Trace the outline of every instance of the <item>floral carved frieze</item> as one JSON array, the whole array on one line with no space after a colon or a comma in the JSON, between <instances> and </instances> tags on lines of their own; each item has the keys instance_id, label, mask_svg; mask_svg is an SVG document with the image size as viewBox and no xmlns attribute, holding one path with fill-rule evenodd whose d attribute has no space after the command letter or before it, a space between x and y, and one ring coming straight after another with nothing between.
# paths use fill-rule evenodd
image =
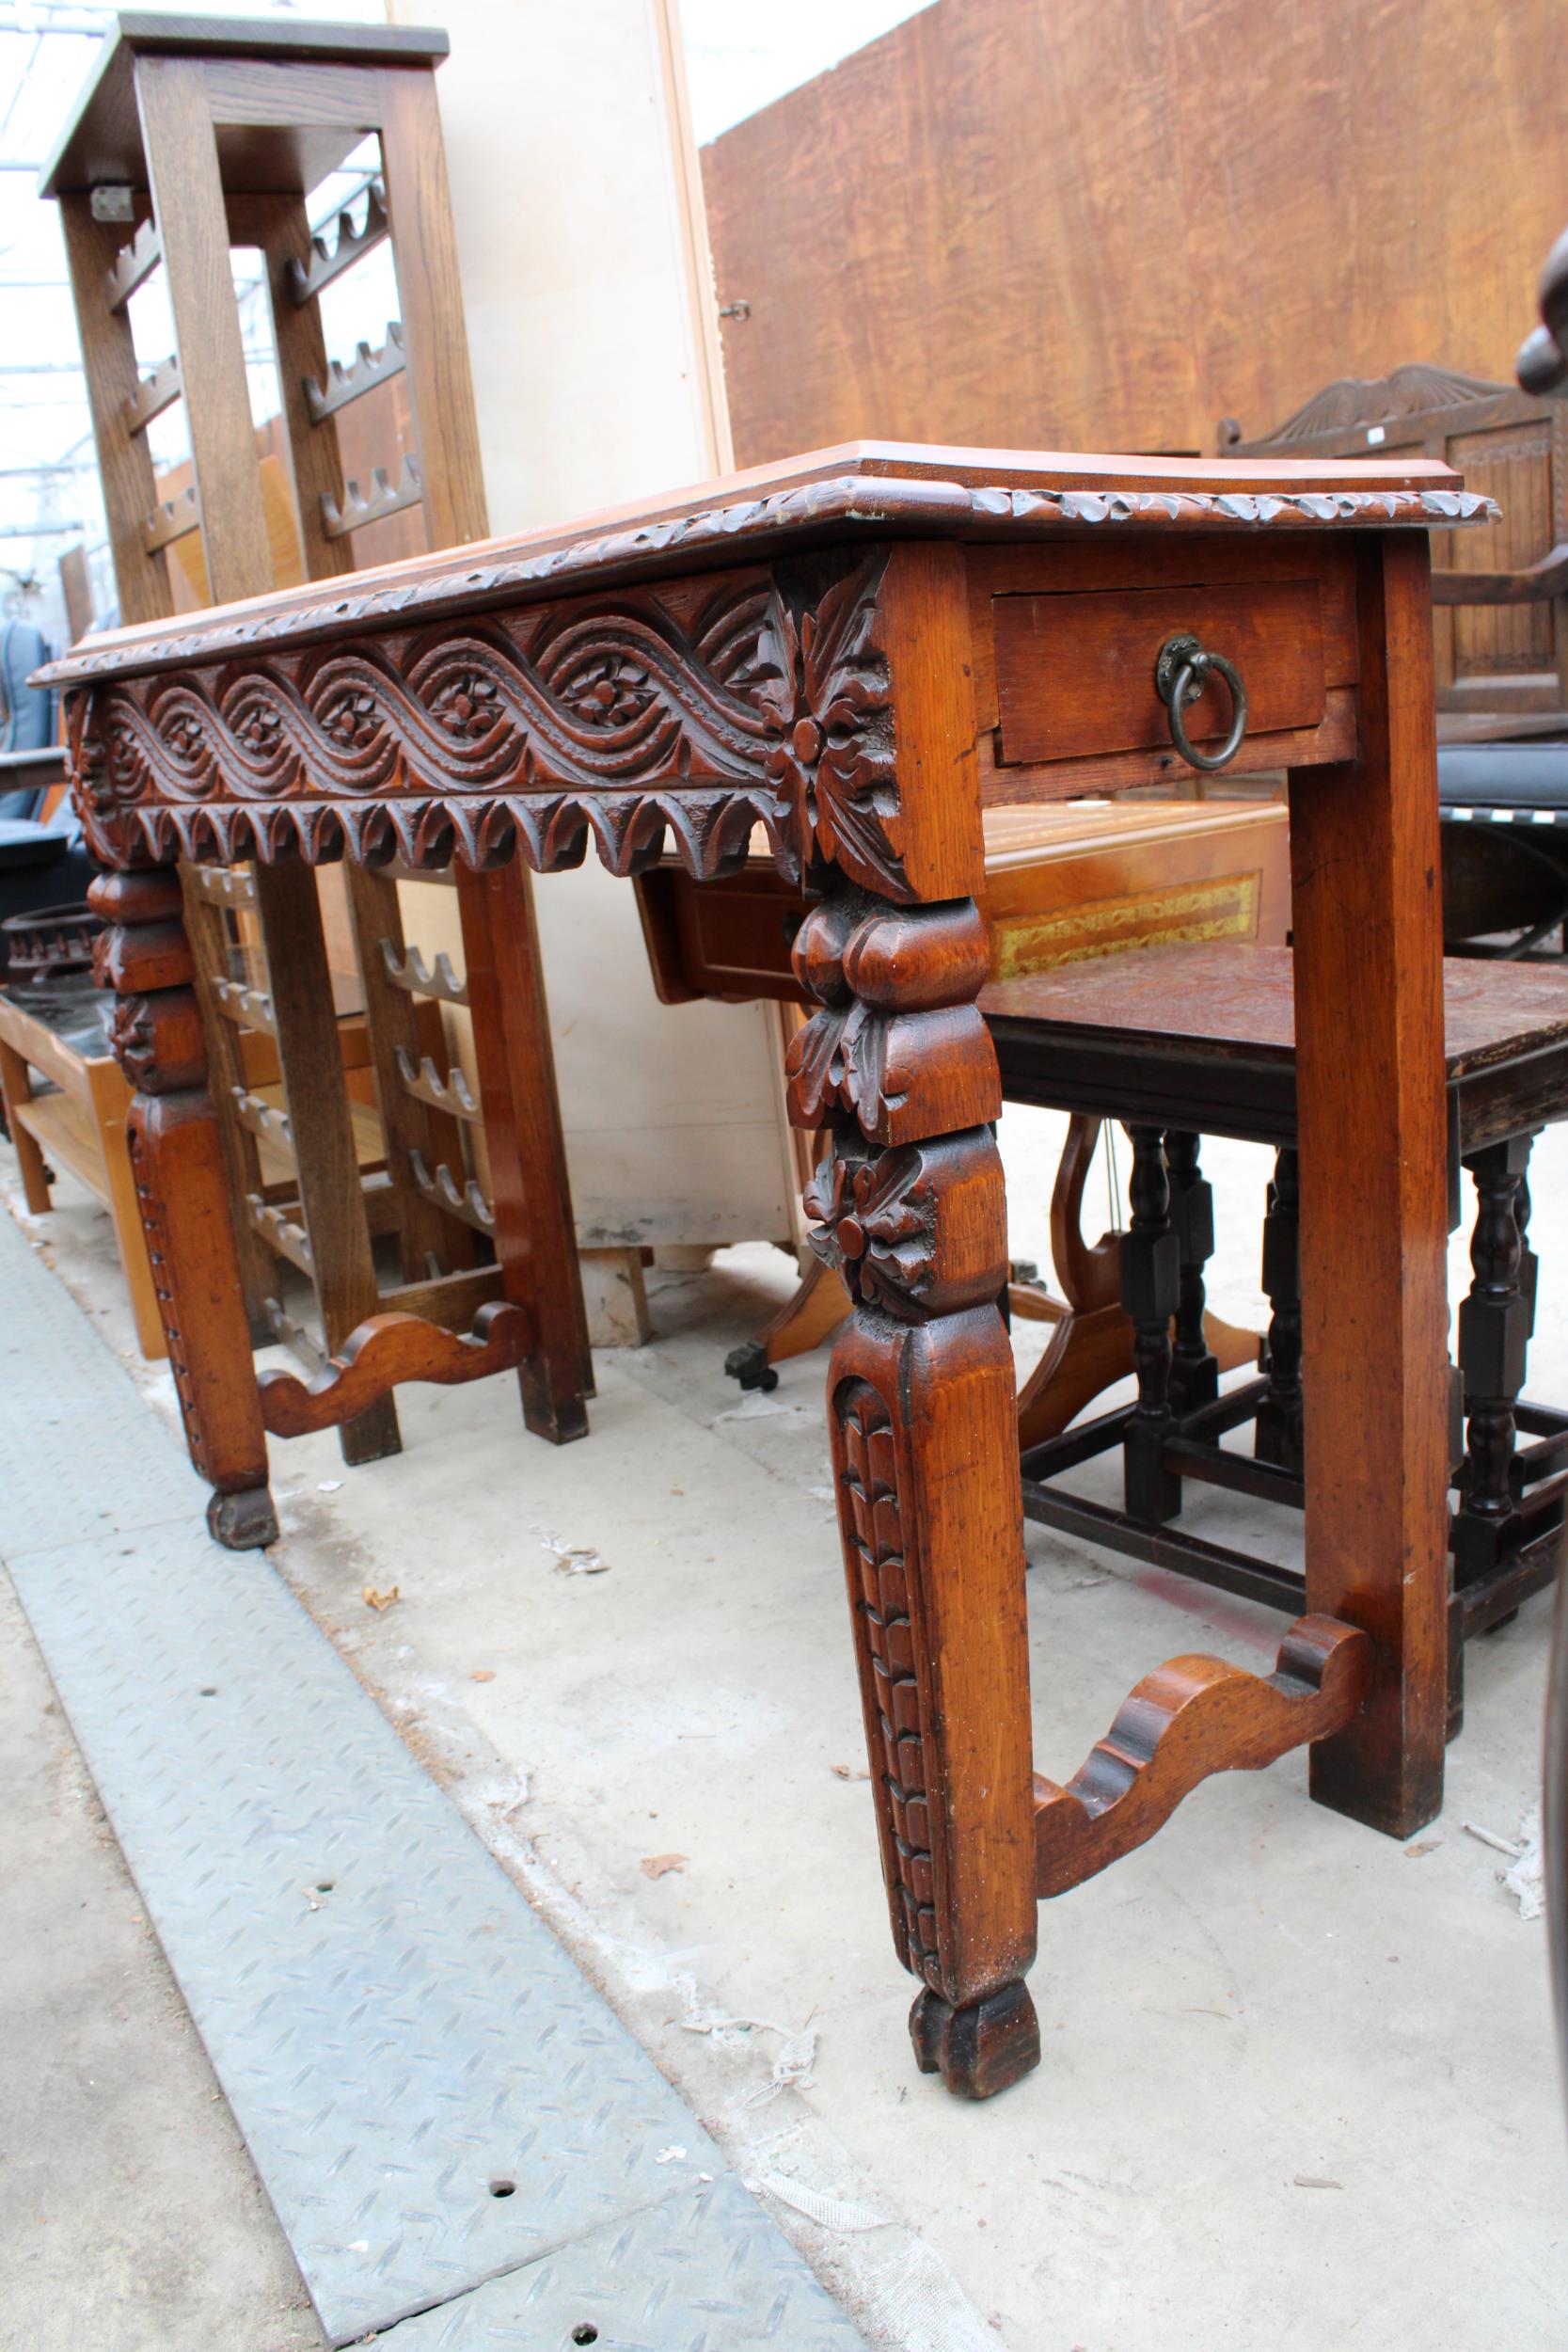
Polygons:
<instances>
[{"instance_id":1,"label":"floral carved frieze","mask_svg":"<svg viewBox=\"0 0 1568 2352\"><path fill-rule=\"evenodd\" d=\"M70 696L68 734L77 800L93 847L112 864L138 856L403 858L417 866L499 863L516 851L539 871L578 862L591 843L615 872L639 871L670 846L703 879L738 866L758 824L786 873L832 861L867 886L902 897L890 666L876 639L883 552L861 563L732 575L705 595L638 591L406 633L368 632L309 650L233 658L135 679L111 679Z\"/></svg>"},{"instance_id":2,"label":"floral carved frieze","mask_svg":"<svg viewBox=\"0 0 1568 2352\"><path fill-rule=\"evenodd\" d=\"M838 1271L853 1300L896 1313L920 1301L934 1279L937 1224L936 1191L926 1158L917 1149L907 1147L871 1159L850 1160L832 1151L820 1162L802 1197L807 1214L813 1220L809 1237L816 1255Z\"/></svg>"}]
</instances>

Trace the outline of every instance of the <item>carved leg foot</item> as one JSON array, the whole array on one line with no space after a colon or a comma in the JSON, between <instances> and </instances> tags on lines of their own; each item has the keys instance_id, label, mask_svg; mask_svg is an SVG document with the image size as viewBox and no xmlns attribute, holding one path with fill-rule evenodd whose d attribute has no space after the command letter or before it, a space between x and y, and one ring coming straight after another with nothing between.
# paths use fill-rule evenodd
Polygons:
<instances>
[{"instance_id":1,"label":"carved leg foot","mask_svg":"<svg viewBox=\"0 0 1568 2352\"><path fill-rule=\"evenodd\" d=\"M103 876L91 885L90 901L110 926L98 944L95 967L99 982L118 990L111 1043L135 1093L127 1118L126 1142L153 1287L193 1466L217 1492L208 1524L220 1542L256 1544L277 1536L267 1488L267 1454L232 1224L225 1162L214 1107L206 1087L207 1064L178 879L171 872L149 871Z\"/></svg>"},{"instance_id":2,"label":"carved leg foot","mask_svg":"<svg viewBox=\"0 0 1568 2352\"><path fill-rule=\"evenodd\" d=\"M1012 1355L997 1307L1006 1274L1004 1184L990 1121L1000 1106L994 1055L973 1000L989 965L984 928L971 901L902 911L847 892L810 914L796 942L797 972L823 1008L796 1037L789 1057L791 1119L838 1131L806 1194L814 1250L841 1275L855 1309L835 1344L827 1385L834 1474L871 1775L895 1952L925 1989L915 2049L960 2095L987 2096L1037 2061L1038 2041L1022 1979L1035 1949L1028 1652Z\"/></svg>"},{"instance_id":3,"label":"carved leg foot","mask_svg":"<svg viewBox=\"0 0 1568 2352\"><path fill-rule=\"evenodd\" d=\"M736 1379L742 1391L770 1391L778 1387L778 1375L768 1363L766 1343L760 1339L752 1339L736 1347L726 1356L724 1366L726 1375Z\"/></svg>"},{"instance_id":4,"label":"carved leg foot","mask_svg":"<svg viewBox=\"0 0 1568 2352\"><path fill-rule=\"evenodd\" d=\"M590 1427L586 1397L579 1393L533 1392L526 1372L519 1375L522 1389L524 1425L531 1433L557 1445L570 1442L588 1436Z\"/></svg>"},{"instance_id":5,"label":"carved leg foot","mask_svg":"<svg viewBox=\"0 0 1568 2352\"><path fill-rule=\"evenodd\" d=\"M235 1493L214 1493L209 1502L206 1514L208 1529L214 1541L228 1549L238 1550L263 1549L278 1540L280 1533L270 1490L265 1485Z\"/></svg>"},{"instance_id":6,"label":"carved leg foot","mask_svg":"<svg viewBox=\"0 0 1568 2352\"><path fill-rule=\"evenodd\" d=\"M1038 2064L1041 2053L1037 2017L1025 1982L1015 1980L979 2000L957 2009L929 1989L919 1994L911 2009L909 2025L917 2065L923 2073L940 2073L948 2090L958 2096L982 2101L1005 2090Z\"/></svg>"}]
</instances>

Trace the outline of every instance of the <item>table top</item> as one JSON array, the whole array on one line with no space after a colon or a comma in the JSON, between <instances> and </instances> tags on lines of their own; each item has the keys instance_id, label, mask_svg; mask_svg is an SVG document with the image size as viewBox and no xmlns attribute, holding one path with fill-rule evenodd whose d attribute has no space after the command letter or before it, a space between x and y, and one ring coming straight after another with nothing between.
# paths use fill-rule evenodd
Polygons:
<instances>
[{"instance_id":1,"label":"table top","mask_svg":"<svg viewBox=\"0 0 1568 2352\"><path fill-rule=\"evenodd\" d=\"M139 56L190 56L208 61L257 60L269 63L404 67L436 64L450 53L450 37L440 28L177 14L159 11L128 11L110 18L89 75L40 177L39 194L47 199L102 184L145 186L147 168L135 87L135 60ZM346 151L353 141L334 140Z\"/></svg>"},{"instance_id":2,"label":"table top","mask_svg":"<svg viewBox=\"0 0 1568 2352\"><path fill-rule=\"evenodd\" d=\"M1124 1044L1179 1055L1196 1053L1291 1061L1295 1048L1292 951L1286 947L1223 943L1137 949L987 986L978 999L987 1019L1105 1033L1106 1051ZM1568 962L1560 968L1450 958L1444 961L1445 1041L1449 1081L1568 1038Z\"/></svg>"},{"instance_id":3,"label":"table top","mask_svg":"<svg viewBox=\"0 0 1568 2352\"><path fill-rule=\"evenodd\" d=\"M40 681L63 686L154 672L340 636L345 631L536 601L545 594L752 561L827 543L907 537L1016 542L1114 531L1135 532L1448 528L1497 518L1494 501L1464 490L1461 476L1436 460L1254 463L955 448L853 441L564 523L389 564L167 621L95 635L38 674Z\"/></svg>"}]
</instances>

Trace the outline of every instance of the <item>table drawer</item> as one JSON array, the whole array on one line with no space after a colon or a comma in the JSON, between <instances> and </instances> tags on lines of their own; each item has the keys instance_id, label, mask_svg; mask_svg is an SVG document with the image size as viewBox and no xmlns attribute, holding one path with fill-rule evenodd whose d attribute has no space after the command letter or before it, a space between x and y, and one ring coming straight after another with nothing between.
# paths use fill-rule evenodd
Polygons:
<instances>
[{"instance_id":1,"label":"table drawer","mask_svg":"<svg viewBox=\"0 0 1568 2352\"><path fill-rule=\"evenodd\" d=\"M1201 534L1138 548L1125 538L973 550L970 561L979 782L986 805L1026 804L1119 791L1140 783L1179 787L1196 772L1176 749L1155 679L1157 657L1171 636L1192 635L1240 670L1249 706L1247 730L1227 775L1276 774L1295 768L1354 758L1359 739L1356 550L1350 544ZM1190 739L1200 751L1216 749L1230 723L1229 695L1217 676L1185 714Z\"/></svg>"},{"instance_id":2,"label":"table drawer","mask_svg":"<svg viewBox=\"0 0 1568 2352\"><path fill-rule=\"evenodd\" d=\"M1178 632L1196 635L1206 649L1227 656L1242 674L1249 703L1248 738L1318 726L1325 714L1326 688L1322 602L1318 581L1308 579L1085 594L1010 594L992 598L1001 764L1031 763L1169 746L1169 716L1155 688L1155 664L1162 645ZM1213 680L1185 715L1189 738L1202 749L1224 738L1230 723L1229 696L1223 684Z\"/></svg>"}]
</instances>

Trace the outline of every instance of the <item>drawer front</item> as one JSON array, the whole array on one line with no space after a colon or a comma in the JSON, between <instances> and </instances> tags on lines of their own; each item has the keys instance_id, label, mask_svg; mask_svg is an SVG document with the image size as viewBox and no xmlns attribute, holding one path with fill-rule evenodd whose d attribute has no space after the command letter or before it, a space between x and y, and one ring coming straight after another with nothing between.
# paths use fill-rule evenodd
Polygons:
<instances>
[{"instance_id":1,"label":"drawer front","mask_svg":"<svg viewBox=\"0 0 1568 2352\"><path fill-rule=\"evenodd\" d=\"M1205 648L1226 656L1241 672L1249 703L1247 739L1318 727L1327 707L1322 596L1316 579L1305 579L1108 592L1000 594L991 600L999 731L998 764L1029 764L1170 747L1169 715L1154 685L1156 659L1166 639L1180 632L1197 636ZM1222 740L1231 722L1228 692L1218 679L1184 713L1189 739L1201 749Z\"/></svg>"}]
</instances>

